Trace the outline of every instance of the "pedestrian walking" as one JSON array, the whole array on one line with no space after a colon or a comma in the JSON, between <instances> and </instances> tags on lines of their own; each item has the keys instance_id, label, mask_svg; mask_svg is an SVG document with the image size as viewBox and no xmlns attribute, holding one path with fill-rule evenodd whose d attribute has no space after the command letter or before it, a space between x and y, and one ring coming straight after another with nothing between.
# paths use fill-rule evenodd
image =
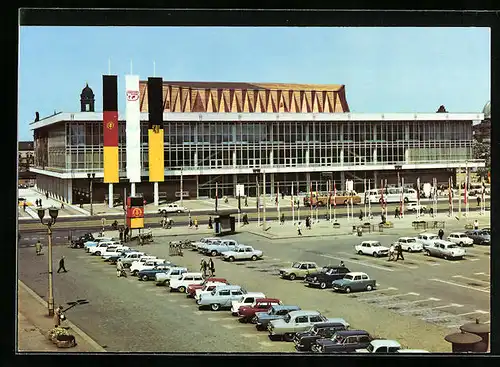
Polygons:
<instances>
[{"instance_id":1,"label":"pedestrian walking","mask_svg":"<svg viewBox=\"0 0 500 367\"><path fill-rule=\"evenodd\" d=\"M278 196L276 196L275 201L275 205L278 205Z\"/></svg>"},{"instance_id":2,"label":"pedestrian walking","mask_svg":"<svg viewBox=\"0 0 500 367\"><path fill-rule=\"evenodd\" d=\"M281 215L280 222L280 224L283 225L285 221L285 216L283 212Z\"/></svg>"},{"instance_id":3,"label":"pedestrian walking","mask_svg":"<svg viewBox=\"0 0 500 367\"><path fill-rule=\"evenodd\" d=\"M362 209L360 209L359 220L362 221L364 217L364 213Z\"/></svg>"},{"instance_id":4,"label":"pedestrian walking","mask_svg":"<svg viewBox=\"0 0 500 367\"><path fill-rule=\"evenodd\" d=\"M49 197L49 192L47 191L46 190L46 196L45 194L47 201Z\"/></svg>"},{"instance_id":5,"label":"pedestrian walking","mask_svg":"<svg viewBox=\"0 0 500 367\"><path fill-rule=\"evenodd\" d=\"M481 200L481 198L478 194L477 196L477 206L480 206Z\"/></svg>"},{"instance_id":6,"label":"pedestrian walking","mask_svg":"<svg viewBox=\"0 0 500 367\"><path fill-rule=\"evenodd\" d=\"M215 267L214 263L212 259L210 259L209 264L210 275L211 277L215 276Z\"/></svg>"},{"instance_id":7,"label":"pedestrian walking","mask_svg":"<svg viewBox=\"0 0 500 367\"><path fill-rule=\"evenodd\" d=\"M124 234L124 242L127 242L128 241L129 227L127 227L129 226L125 227Z\"/></svg>"},{"instance_id":8,"label":"pedestrian walking","mask_svg":"<svg viewBox=\"0 0 500 367\"><path fill-rule=\"evenodd\" d=\"M306 227L307 229L311 229L311 225L310 218L308 215L306 218Z\"/></svg>"},{"instance_id":9,"label":"pedestrian walking","mask_svg":"<svg viewBox=\"0 0 500 367\"><path fill-rule=\"evenodd\" d=\"M124 232L123 227L120 227L119 230L119 238L120 242L123 242L123 238Z\"/></svg>"},{"instance_id":10,"label":"pedestrian walking","mask_svg":"<svg viewBox=\"0 0 500 367\"><path fill-rule=\"evenodd\" d=\"M479 229L479 224L477 218L474 222L474 229L477 230Z\"/></svg>"},{"instance_id":11,"label":"pedestrian walking","mask_svg":"<svg viewBox=\"0 0 500 367\"><path fill-rule=\"evenodd\" d=\"M444 235L444 233L443 229L439 229L438 234L440 240L442 240Z\"/></svg>"},{"instance_id":12,"label":"pedestrian walking","mask_svg":"<svg viewBox=\"0 0 500 367\"><path fill-rule=\"evenodd\" d=\"M117 261L117 267L116 265L117 273L117 277L126 276L125 272L124 274L124 270L123 263L121 261Z\"/></svg>"},{"instance_id":13,"label":"pedestrian walking","mask_svg":"<svg viewBox=\"0 0 500 367\"><path fill-rule=\"evenodd\" d=\"M244 225L248 225L249 224L248 217L248 216L245 212L243 215L243 223Z\"/></svg>"},{"instance_id":14,"label":"pedestrian walking","mask_svg":"<svg viewBox=\"0 0 500 367\"><path fill-rule=\"evenodd\" d=\"M61 323L62 314L63 316L62 310L63 310L62 306L58 306L54 311L54 315L53 318L55 327L59 327Z\"/></svg>"},{"instance_id":15,"label":"pedestrian walking","mask_svg":"<svg viewBox=\"0 0 500 367\"><path fill-rule=\"evenodd\" d=\"M65 258L66 257L62 256L59 262L59 267L57 271L58 274L62 269L64 272L68 272L67 271L65 268Z\"/></svg>"},{"instance_id":16,"label":"pedestrian walking","mask_svg":"<svg viewBox=\"0 0 500 367\"><path fill-rule=\"evenodd\" d=\"M205 260L203 259L201 259L200 264L200 272L202 272L203 274L204 270L204 266Z\"/></svg>"},{"instance_id":17,"label":"pedestrian walking","mask_svg":"<svg viewBox=\"0 0 500 367\"><path fill-rule=\"evenodd\" d=\"M36 255L41 255L42 251L42 245L39 239L35 245L36 253Z\"/></svg>"},{"instance_id":18,"label":"pedestrian walking","mask_svg":"<svg viewBox=\"0 0 500 367\"><path fill-rule=\"evenodd\" d=\"M282 199L286 198L285 197L285 193L283 191L282 193Z\"/></svg>"},{"instance_id":19,"label":"pedestrian walking","mask_svg":"<svg viewBox=\"0 0 500 367\"><path fill-rule=\"evenodd\" d=\"M301 227L302 226L300 221L297 226L298 234L300 236L302 236Z\"/></svg>"},{"instance_id":20,"label":"pedestrian walking","mask_svg":"<svg viewBox=\"0 0 500 367\"><path fill-rule=\"evenodd\" d=\"M202 263L202 269L203 277L206 277L207 276L208 264L203 258Z\"/></svg>"},{"instance_id":21,"label":"pedestrian walking","mask_svg":"<svg viewBox=\"0 0 500 367\"><path fill-rule=\"evenodd\" d=\"M61 209L64 209L64 203L61 203Z\"/></svg>"},{"instance_id":22,"label":"pedestrian walking","mask_svg":"<svg viewBox=\"0 0 500 367\"><path fill-rule=\"evenodd\" d=\"M244 205L246 207L248 207L248 198L246 195Z\"/></svg>"},{"instance_id":23,"label":"pedestrian walking","mask_svg":"<svg viewBox=\"0 0 500 367\"><path fill-rule=\"evenodd\" d=\"M402 250L402 246L398 243L396 247L396 257L395 261L396 261L401 258L401 260L405 261L404 260L404 258Z\"/></svg>"},{"instance_id":24,"label":"pedestrian walking","mask_svg":"<svg viewBox=\"0 0 500 367\"><path fill-rule=\"evenodd\" d=\"M25 200L23 203L23 209L24 213L26 211L26 207L27 205Z\"/></svg>"},{"instance_id":25,"label":"pedestrian walking","mask_svg":"<svg viewBox=\"0 0 500 367\"><path fill-rule=\"evenodd\" d=\"M339 267L343 267L341 268L345 267L345 265L343 261L341 261L339 265Z\"/></svg>"},{"instance_id":26,"label":"pedestrian walking","mask_svg":"<svg viewBox=\"0 0 500 367\"><path fill-rule=\"evenodd\" d=\"M388 261L390 261L394 260L395 247L394 243L392 243L389 249Z\"/></svg>"},{"instance_id":27,"label":"pedestrian walking","mask_svg":"<svg viewBox=\"0 0 500 367\"><path fill-rule=\"evenodd\" d=\"M192 228L193 226L193 221L191 217L189 217L189 228Z\"/></svg>"},{"instance_id":28,"label":"pedestrian walking","mask_svg":"<svg viewBox=\"0 0 500 367\"><path fill-rule=\"evenodd\" d=\"M209 229L213 229L213 223L212 218L213 217L209 216L208 223L208 227Z\"/></svg>"},{"instance_id":29,"label":"pedestrian walking","mask_svg":"<svg viewBox=\"0 0 500 367\"><path fill-rule=\"evenodd\" d=\"M400 208L396 207L394 213L395 213L394 218L398 218L399 216L399 209Z\"/></svg>"},{"instance_id":30,"label":"pedestrian walking","mask_svg":"<svg viewBox=\"0 0 500 367\"><path fill-rule=\"evenodd\" d=\"M434 217L434 211L432 206L429 210L430 216Z\"/></svg>"},{"instance_id":31,"label":"pedestrian walking","mask_svg":"<svg viewBox=\"0 0 500 367\"><path fill-rule=\"evenodd\" d=\"M198 221L197 217L195 217L194 222L195 229L198 229Z\"/></svg>"}]
</instances>

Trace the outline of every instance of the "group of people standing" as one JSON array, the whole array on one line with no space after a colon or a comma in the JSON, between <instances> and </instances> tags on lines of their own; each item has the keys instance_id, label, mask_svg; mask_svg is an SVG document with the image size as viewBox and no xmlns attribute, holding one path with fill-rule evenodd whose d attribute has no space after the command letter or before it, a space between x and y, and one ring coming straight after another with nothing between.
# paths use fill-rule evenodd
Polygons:
<instances>
[{"instance_id":1,"label":"group of people standing","mask_svg":"<svg viewBox=\"0 0 500 367\"><path fill-rule=\"evenodd\" d=\"M399 259L404 260L403 252L401 244L397 243L392 243L389 249L389 254L388 261L396 261Z\"/></svg>"},{"instance_id":2,"label":"group of people standing","mask_svg":"<svg viewBox=\"0 0 500 367\"><path fill-rule=\"evenodd\" d=\"M200 270L202 273L204 277L210 276L214 276L215 274L215 265L212 259L210 258L209 262L208 262L204 259L201 260L200 266Z\"/></svg>"}]
</instances>

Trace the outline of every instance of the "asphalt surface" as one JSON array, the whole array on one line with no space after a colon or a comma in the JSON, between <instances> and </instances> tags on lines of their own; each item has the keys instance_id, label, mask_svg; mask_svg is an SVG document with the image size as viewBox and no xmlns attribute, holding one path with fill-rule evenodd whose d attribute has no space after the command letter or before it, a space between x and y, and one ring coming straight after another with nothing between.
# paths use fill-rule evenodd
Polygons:
<instances>
[{"instance_id":1,"label":"asphalt surface","mask_svg":"<svg viewBox=\"0 0 500 367\"><path fill-rule=\"evenodd\" d=\"M215 258L217 276L226 277L231 283L243 285L248 291L263 291L267 296L280 298L285 304L296 304L305 309L316 309L331 317L344 317L355 328L362 328L376 336L398 339L405 347L447 352L452 348L443 338L448 333L455 332L462 323L473 321L477 316L483 322L489 321L489 247L477 246L467 249L469 255L462 261L450 261L428 257L419 253L405 254L405 261L392 262L354 254L353 246L361 240L358 236L322 237L292 240L271 240L248 233L241 233L231 237L264 251L265 261L227 263ZM55 299L57 303L83 298L88 299L90 304L73 308L67 315L70 319L109 351L210 352L293 352L293 344L284 342L270 342L265 332L257 332L253 325L242 325L227 311L199 311L193 301L180 294L171 294L165 288L155 286L154 282L143 282L134 277L117 278L115 268L98 258L87 255L82 249L71 249L66 246L56 246L53 250L55 266L62 255L66 256L66 267L69 273L54 274ZM296 260L315 261L320 265L335 264L343 260L350 271L363 271L378 281L378 290L347 295L334 293L330 290L309 289L303 282L282 280L275 274L278 268ZM20 247L19 252L19 278L43 297L47 295L46 255L36 257L32 248ZM144 248L147 252L169 259L167 243L173 238L163 237ZM201 256L186 249L184 257L171 257L174 261L197 272ZM377 239L387 245L396 239L388 231L374 236L365 236L361 239ZM463 229L457 226L446 231ZM415 234L415 230L408 230L408 234ZM198 238L191 235L185 238Z\"/></svg>"}]
</instances>

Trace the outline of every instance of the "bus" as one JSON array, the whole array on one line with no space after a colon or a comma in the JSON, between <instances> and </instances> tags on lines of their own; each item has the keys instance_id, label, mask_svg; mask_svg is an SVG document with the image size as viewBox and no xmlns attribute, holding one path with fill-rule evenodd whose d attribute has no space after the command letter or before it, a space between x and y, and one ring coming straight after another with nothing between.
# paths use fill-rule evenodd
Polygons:
<instances>
[{"instance_id":1,"label":"bus","mask_svg":"<svg viewBox=\"0 0 500 367\"><path fill-rule=\"evenodd\" d=\"M417 190L410 188L393 187L389 187L384 189L383 198L386 203L400 203L401 199L402 190L403 192L403 199L405 203L417 201ZM365 202L376 203L381 203L382 197L382 189L375 189L369 190L365 193Z\"/></svg>"}]
</instances>

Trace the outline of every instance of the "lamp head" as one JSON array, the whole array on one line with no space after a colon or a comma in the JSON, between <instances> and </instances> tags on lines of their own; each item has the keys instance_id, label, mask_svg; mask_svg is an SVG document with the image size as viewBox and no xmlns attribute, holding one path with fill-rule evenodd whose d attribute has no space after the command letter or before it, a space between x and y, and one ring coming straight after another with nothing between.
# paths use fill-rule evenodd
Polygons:
<instances>
[{"instance_id":1,"label":"lamp head","mask_svg":"<svg viewBox=\"0 0 500 367\"><path fill-rule=\"evenodd\" d=\"M55 223L57 218L59 209L55 207L50 207L49 210L49 214L53 221L53 223Z\"/></svg>"},{"instance_id":2,"label":"lamp head","mask_svg":"<svg viewBox=\"0 0 500 367\"><path fill-rule=\"evenodd\" d=\"M45 214L45 210L44 208L40 208L37 210L38 214L38 215L42 223L43 223L43 219Z\"/></svg>"}]
</instances>

